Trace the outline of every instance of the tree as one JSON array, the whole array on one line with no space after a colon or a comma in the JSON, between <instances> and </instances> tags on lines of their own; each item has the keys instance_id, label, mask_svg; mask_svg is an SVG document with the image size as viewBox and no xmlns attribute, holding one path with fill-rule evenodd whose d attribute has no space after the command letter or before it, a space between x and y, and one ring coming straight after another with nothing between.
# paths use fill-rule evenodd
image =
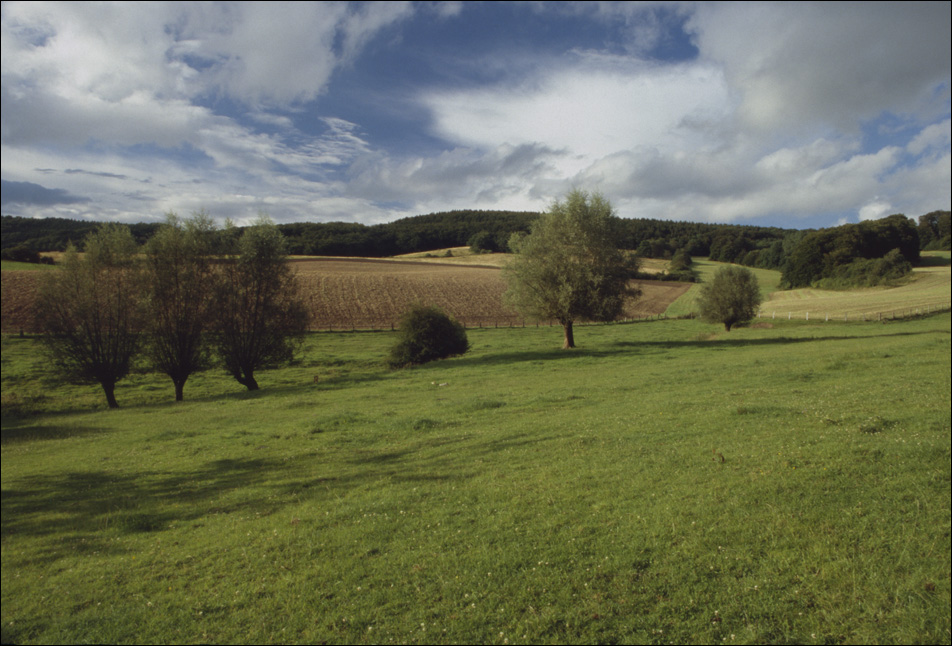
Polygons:
<instances>
[{"instance_id":1,"label":"tree","mask_svg":"<svg viewBox=\"0 0 952 646\"><path fill-rule=\"evenodd\" d=\"M498 251L494 237L489 231L483 230L471 235L467 242L471 253L475 254L490 253Z\"/></svg>"},{"instance_id":2,"label":"tree","mask_svg":"<svg viewBox=\"0 0 952 646\"><path fill-rule=\"evenodd\" d=\"M451 318L437 307L417 305L411 308L401 319L399 340L391 350L389 361L390 368L398 368L420 364L466 353L470 347L464 326Z\"/></svg>"},{"instance_id":3,"label":"tree","mask_svg":"<svg viewBox=\"0 0 952 646\"><path fill-rule=\"evenodd\" d=\"M214 295L214 345L227 371L249 390L258 390L258 384L254 376L255 370L283 365L293 359L300 337L307 330L308 312L287 259L283 235L269 218L263 216L252 226L247 228L238 240L236 252L222 261Z\"/></svg>"},{"instance_id":4,"label":"tree","mask_svg":"<svg viewBox=\"0 0 952 646\"><path fill-rule=\"evenodd\" d=\"M170 377L174 385L176 401L182 401L184 385L192 373L206 369L210 359L205 333L210 322L210 306L214 283L213 247L214 223L204 212L198 212L185 222L172 213L168 214L165 222L145 246L145 289L148 313L145 329L147 333L146 351L155 367Z\"/></svg>"},{"instance_id":5,"label":"tree","mask_svg":"<svg viewBox=\"0 0 952 646\"><path fill-rule=\"evenodd\" d=\"M699 301L700 313L703 319L709 322L723 323L728 332L735 325L748 322L755 317L762 300L756 278L752 272L742 267L726 266L716 272L711 282L702 286Z\"/></svg>"},{"instance_id":6,"label":"tree","mask_svg":"<svg viewBox=\"0 0 952 646\"><path fill-rule=\"evenodd\" d=\"M635 259L617 248L615 240L617 218L610 203L600 195L574 190L562 201L553 202L549 211L536 221L528 235L515 234L510 241L510 247L516 255L504 269L504 277L508 284L505 301L530 320L556 320L564 327L564 348L575 348L573 323L578 320L603 321L614 320L621 314L625 298L637 296L641 292L629 286L629 278L637 268Z\"/></svg>"},{"instance_id":7,"label":"tree","mask_svg":"<svg viewBox=\"0 0 952 646\"><path fill-rule=\"evenodd\" d=\"M136 244L128 228L120 225L105 225L86 236L82 258L73 246L68 247L61 271L49 272L38 294L37 323L52 360L68 377L82 382L100 383L110 408L119 408L115 396L115 384L128 374L134 357L140 348L141 308L138 293L140 283Z\"/></svg>"}]
</instances>

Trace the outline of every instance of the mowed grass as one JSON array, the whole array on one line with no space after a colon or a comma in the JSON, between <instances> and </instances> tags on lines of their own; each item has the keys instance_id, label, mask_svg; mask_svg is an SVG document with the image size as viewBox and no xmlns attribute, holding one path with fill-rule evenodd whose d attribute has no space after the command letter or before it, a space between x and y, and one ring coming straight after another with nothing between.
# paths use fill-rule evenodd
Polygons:
<instances>
[{"instance_id":1,"label":"mowed grass","mask_svg":"<svg viewBox=\"0 0 952 646\"><path fill-rule=\"evenodd\" d=\"M393 373L381 367L392 333L314 334L298 365L261 375L262 391L248 395L216 372L197 376L186 386L186 402L174 405L169 381L138 373L118 388L121 411L103 411L102 394L90 387L58 387L32 339L3 338L2 549L2 640L19 643L129 642L530 643L948 643L950 637L950 316L946 314L890 324L784 322L771 329L721 330L691 319L577 328L578 351L561 352L558 328L469 331L473 349L466 356Z\"/></svg>"},{"instance_id":2,"label":"mowed grass","mask_svg":"<svg viewBox=\"0 0 952 646\"><path fill-rule=\"evenodd\" d=\"M761 308L762 316L782 315L805 318L809 312L811 318L827 315L840 318L852 316L905 315L916 310L927 311L949 306L952 301L952 269L949 264L949 252L923 252L925 261L922 266L915 268L911 277L901 285L893 287L881 287L844 291L824 290L809 288L774 292Z\"/></svg>"},{"instance_id":3,"label":"mowed grass","mask_svg":"<svg viewBox=\"0 0 952 646\"><path fill-rule=\"evenodd\" d=\"M914 315L918 312L930 312L949 307L952 290L952 269L949 265L949 252L923 252L924 261L903 284L895 287L882 287L848 290L823 290L811 288L779 290L781 271L748 268L757 276L763 298L761 317L772 319L777 317L807 319L846 318L878 318L880 314L887 317ZM670 317L690 316L697 313L701 286L700 282L668 307L665 313ZM694 267L703 282L709 281L715 272L726 264L703 259L694 259Z\"/></svg>"},{"instance_id":4,"label":"mowed grass","mask_svg":"<svg viewBox=\"0 0 952 646\"><path fill-rule=\"evenodd\" d=\"M730 264L712 261L702 258L694 258L692 262L692 268L697 272L700 282L692 285L688 291L668 307L665 314L670 317L682 317L696 315L699 309L698 301L703 283L710 282L717 270ZM746 268L754 274L757 279L763 299L767 301L773 293L779 289L781 275L780 271L751 268Z\"/></svg>"}]
</instances>

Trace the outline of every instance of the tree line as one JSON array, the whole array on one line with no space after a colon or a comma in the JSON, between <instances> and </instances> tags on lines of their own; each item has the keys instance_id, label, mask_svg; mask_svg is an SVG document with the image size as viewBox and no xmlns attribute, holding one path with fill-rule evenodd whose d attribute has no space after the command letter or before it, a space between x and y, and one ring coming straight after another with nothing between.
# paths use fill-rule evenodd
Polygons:
<instances>
[{"instance_id":1,"label":"tree line","mask_svg":"<svg viewBox=\"0 0 952 646\"><path fill-rule=\"evenodd\" d=\"M300 255L383 257L445 248L474 245L484 251L509 251L508 240L516 232L528 233L533 223L541 214L532 212L457 210L410 217L375 225L339 222L309 222L277 225L286 240L288 254ZM636 251L642 257L671 259L679 250L692 256L754 267L782 270L787 258L801 238L817 230L798 230L747 225L712 224L650 219L619 219L614 229L620 247ZM69 243L78 244L90 233L100 227L98 223L57 218L36 219L13 216L2 216L0 247L5 251L15 248L36 252L64 250ZM915 227L920 249L950 249L950 220L948 211L935 211L919 217ZM155 223L129 224L131 236L140 244L147 242L162 225Z\"/></svg>"},{"instance_id":2,"label":"tree line","mask_svg":"<svg viewBox=\"0 0 952 646\"><path fill-rule=\"evenodd\" d=\"M104 225L86 234L81 255L76 245L69 245L60 271L47 273L39 291L36 311L37 325L51 359L69 378L101 385L109 407L116 409L115 384L128 375L136 358L143 354L154 369L167 375L173 383L176 401L182 400L186 381L193 374L218 364L249 390L258 389L255 371L290 361L307 326L308 312L288 263L284 239L276 225L265 217L241 231L230 228L219 230L204 212L185 220L171 214L144 245L139 245L127 226Z\"/></svg>"}]
</instances>

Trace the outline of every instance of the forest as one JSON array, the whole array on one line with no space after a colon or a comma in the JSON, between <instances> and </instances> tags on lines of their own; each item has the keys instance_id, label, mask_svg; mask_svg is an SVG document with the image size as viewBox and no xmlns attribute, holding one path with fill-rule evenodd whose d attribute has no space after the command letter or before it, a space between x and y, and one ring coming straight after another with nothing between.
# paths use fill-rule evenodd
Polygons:
<instances>
[{"instance_id":1,"label":"forest","mask_svg":"<svg viewBox=\"0 0 952 646\"><path fill-rule=\"evenodd\" d=\"M914 219L898 213L882 219L817 230L803 230L747 225L715 224L649 219L620 219L615 237L620 248L634 250L641 257L670 259L678 253L783 272L785 286L805 286L819 281L876 284L869 274L895 276L896 272L918 262L919 250L950 249L950 211L934 211ZM505 211L457 210L403 218L392 222L374 225L351 222L307 222L278 225L291 255L385 257L470 245L486 252L508 252L508 240L514 232L527 232L540 213ZM100 223L57 218L35 219L4 215L1 223L3 259L28 260L40 252L65 250L69 243L78 244ZM135 240L142 245L156 233L160 223L137 223L128 226ZM851 265L856 261L881 259L895 248L903 258L893 257L888 266ZM855 280L848 276L862 274Z\"/></svg>"}]
</instances>

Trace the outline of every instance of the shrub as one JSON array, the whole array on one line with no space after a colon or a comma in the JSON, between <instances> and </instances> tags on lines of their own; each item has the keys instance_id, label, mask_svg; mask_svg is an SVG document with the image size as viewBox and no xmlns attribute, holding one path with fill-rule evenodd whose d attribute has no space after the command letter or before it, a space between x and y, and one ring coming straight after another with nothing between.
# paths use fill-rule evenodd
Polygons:
<instances>
[{"instance_id":1,"label":"shrub","mask_svg":"<svg viewBox=\"0 0 952 646\"><path fill-rule=\"evenodd\" d=\"M464 354L470 347L464 327L436 307L418 305L411 308L402 318L400 324L400 337L397 343L391 350L388 364L393 368L397 368L426 363L435 360Z\"/></svg>"}]
</instances>

